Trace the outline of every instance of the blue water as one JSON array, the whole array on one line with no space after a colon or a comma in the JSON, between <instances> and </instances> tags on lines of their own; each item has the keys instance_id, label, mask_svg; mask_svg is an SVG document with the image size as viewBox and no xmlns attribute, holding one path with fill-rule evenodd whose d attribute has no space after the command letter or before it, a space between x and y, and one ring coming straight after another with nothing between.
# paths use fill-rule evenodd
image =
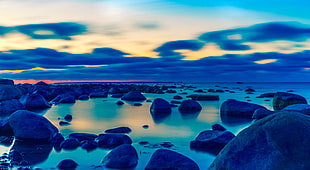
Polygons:
<instances>
[{"instance_id":1,"label":"blue water","mask_svg":"<svg viewBox=\"0 0 310 170\"><path fill-rule=\"evenodd\" d=\"M230 83L198 83L192 85L198 87L195 89L177 89L177 94L144 94L147 99L153 100L160 97L169 101L174 100L173 97L179 93L185 91L189 94L194 94L193 90L200 89L221 89L236 92L234 93L227 92L223 93L205 93L208 94L216 94L220 96L220 101L198 101L204 109L198 114L190 115L183 115L174 107L171 115L162 120L153 119L149 111L151 103L143 102L141 106L133 106L133 103L126 102L122 107L115 104L119 99L109 97L103 98L91 99L87 101L78 101L74 104L61 104L53 106L51 109L40 112L46 117L55 125L59 128L60 132L67 138L70 133L77 132L81 132L98 134L102 133L107 129L122 126L127 126L133 130L129 135L133 141L133 146L136 148L139 155L139 163L135 169L138 170L144 168L153 152L157 149L149 145L145 146L138 144L141 141L147 141L151 144L158 144L164 142L171 142L174 146L170 148L189 157L197 163L201 169L207 169L212 162L215 156L205 152L199 152L191 150L189 146L190 142L202 131L211 129L211 126L216 123L221 124L236 135L243 129L250 125L251 122L236 123L232 123L226 120L221 120L219 113L221 103L228 99L235 99L243 101L252 100L248 102L262 105L272 110L272 99L265 101L266 98L254 98L261 93L293 90L295 94L300 94L310 101L310 83L246 83L242 84ZM58 163L64 159L72 159L78 163L78 170L87 169L109 169L102 166L101 161L110 150L98 149L88 152L79 148L72 151L63 150L59 151L52 149L47 159L44 159L34 167L45 169L55 168ZM59 126L58 123L67 114L73 114L73 119L70 126ZM252 88L256 91L254 94L246 94L245 89ZM7 152L11 147L1 146L2 152ZM149 125L148 129L141 128L144 125ZM185 95L181 95L185 99Z\"/></svg>"}]
</instances>

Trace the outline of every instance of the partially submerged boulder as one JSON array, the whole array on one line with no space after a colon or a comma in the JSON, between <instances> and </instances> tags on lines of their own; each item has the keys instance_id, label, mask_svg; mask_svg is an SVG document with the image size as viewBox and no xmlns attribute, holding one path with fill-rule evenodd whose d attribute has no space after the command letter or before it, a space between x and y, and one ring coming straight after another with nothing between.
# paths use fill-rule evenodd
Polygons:
<instances>
[{"instance_id":1,"label":"partially submerged boulder","mask_svg":"<svg viewBox=\"0 0 310 170\"><path fill-rule=\"evenodd\" d=\"M274 110L280 110L286 107L287 106L294 104L307 104L307 103L306 99L302 96L295 94L284 92L278 92L274 95L273 102L273 106Z\"/></svg>"},{"instance_id":2,"label":"partially submerged boulder","mask_svg":"<svg viewBox=\"0 0 310 170\"><path fill-rule=\"evenodd\" d=\"M47 141L51 139L58 131L58 130L49 120L42 116L29 111L23 110L19 110L15 112L8 118L10 126L12 127L14 134L14 136L18 139L34 141Z\"/></svg>"},{"instance_id":3,"label":"partially submerged boulder","mask_svg":"<svg viewBox=\"0 0 310 170\"><path fill-rule=\"evenodd\" d=\"M159 149L155 151L152 156L145 168L145 170L199 170L199 168L197 164L194 161L187 157L181 154L171 150L165 149Z\"/></svg>"},{"instance_id":4,"label":"partially submerged boulder","mask_svg":"<svg viewBox=\"0 0 310 170\"><path fill-rule=\"evenodd\" d=\"M131 168L135 167L138 163L138 155L136 150L132 145L128 144L124 144L115 148L107 155L105 157L102 162L106 167L111 168L120 169Z\"/></svg>"},{"instance_id":5,"label":"partially submerged boulder","mask_svg":"<svg viewBox=\"0 0 310 170\"><path fill-rule=\"evenodd\" d=\"M151 108L150 106L150 110L151 114L157 115L158 114L170 114L172 110L171 111L171 106L169 102L161 98L156 98L152 103Z\"/></svg>"},{"instance_id":6,"label":"partially submerged boulder","mask_svg":"<svg viewBox=\"0 0 310 170\"><path fill-rule=\"evenodd\" d=\"M271 169L269 170L287 169L310 170L310 135L310 116L302 114L298 112L292 112L283 111L276 113L257 121L247 128L242 131L222 149L210 167L209 170L224 169L232 170L236 169L245 170L249 169L254 170Z\"/></svg>"},{"instance_id":7,"label":"partially submerged boulder","mask_svg":"<svg viewBox=\"0 0 310 170\"><path fill-rule=\"evenodd\" d=\"M201 105L196 101L194 100L183 100L178 109L181 113L196 113L201 111L202 109Z\"/></svg>"},{"instance_id":8,"label":"partially submerged boulder","mask_svg":"<svg viewBox=\"0 0 310 170\"><path fill-rule=\"evenodd\" d=\"M120 99L127 101L141 101L146 100L145 96L138 91L131 91L127 93Z\"/></svg>"}]
</instances>

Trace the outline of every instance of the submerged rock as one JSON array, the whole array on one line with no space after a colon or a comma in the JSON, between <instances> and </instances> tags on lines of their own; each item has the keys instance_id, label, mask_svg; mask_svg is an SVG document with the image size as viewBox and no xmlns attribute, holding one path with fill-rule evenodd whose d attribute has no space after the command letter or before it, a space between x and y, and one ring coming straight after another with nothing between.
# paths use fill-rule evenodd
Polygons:
<instances>
[{"instance_id":1,"label":"submerged rock","mask_svg":"<svg viewBox=\"0 0 310 170\"><path fill-rule=\"evenodd\" d=\"M49 120L42 116L29 111L23 110L19 110L15 112L8 118L10 126L12 127L14 134L15 137L19 139L38 141L43 140L50 140L58 131L58 130Z\"/></svg>"},{"instance_id":2,"label":"submerged rock","mask_svg":"<svg viewBox=\"0 0 310 170\"><path fill-rule=\"evenodd\" d=\"M155 151L152 156L145 168L145 170L199 170L199 168L197 164L194 161L183 155L174 151L173 151L166 149L159 149Z\"/></svg>"},{"instance_id":3,"label":"submerged rock","mask_svg":"<svg viewBox=\"0 0 310 170\"><path fill-rule=\"evenodd\" d=\"M278 92L274 95L273 102L273 106L274 110L280 110L286 107L287 106L294 104L307 104L307 102L305 98L299 95L285 92Z\"/></svg>"},{"instance_id":4,"label":"submerged rock","mask_svg":"<svg viewBox=\"0 0 310 170\"><path fill-rule=\"evenodd\" d=\"M127 93L120 99L127 101L141 101L146 100L145 96L143 95L138 91L131 91Z\"/></svg>"},{"instance_id":5,"label":"submerged rock","mask_svg":"<svg viewBox=\"0 0 310 170\"><path fill-rule=\"evenodd\" d=\"M224 147L227 143L231 141L235 136L234 134L228 131L208 130L201 132L195 139L194 141L191 141L190 145L191 149L199 150L209 152L214 154L218 154Z\"/></svg>"},{"instance_id":6,"label":"submerged rock","mask_svg":"<svg viewBox=\"0 0 310 170\"><path fill-rule=\"evenodd\" d=\"M229 99L224 102L223 102L221 106L220 111L221 116L239 117L245 118L252 119L253 113L254 113L256 109L265 109L265 107L255 104L246 102L238 101L233 99Z\"/></svg>"},{"instance_id":7,"label":"submerged rock","mask_svg":"<svg viewBox=\"0 0 310 170\"><path fill-rule=\"evenodd\" d=\"M310 170L310 161L309 163L310 155L310 135L310 116L305 115L298 112L291 112L281 111L257 121L247 128L242 131L232 140L224 148L218 155L210 167L209 170L221 169L233 170L235 169L247 170L249 169L254 170L271 169L269 170L287 169Z\"/></svg>"},{"instance_id":8,"label":"submerged rock","mask_svg":"<svg viewBox=\"0 0 310 170\"><path fill-rule=\"evenodd\" d=\"M196 101L194 100L183 100L178 109L181 113L193 113L200 112L202 109L201 105Z\"/></svg>"},{"instance_id":9,"label":"submerged rock","mask_svg":"<svg viewBox=\"0 0 310 170\"><path fill-rule=\"evenodd\" d=\"M131 168L135 167L138 163L138 155L136 150L132 145L128 144L124 144L115 148L106 156L105 157L102 162L106 167L111 168L120 169Z\"/></svg>"}]
</instances>

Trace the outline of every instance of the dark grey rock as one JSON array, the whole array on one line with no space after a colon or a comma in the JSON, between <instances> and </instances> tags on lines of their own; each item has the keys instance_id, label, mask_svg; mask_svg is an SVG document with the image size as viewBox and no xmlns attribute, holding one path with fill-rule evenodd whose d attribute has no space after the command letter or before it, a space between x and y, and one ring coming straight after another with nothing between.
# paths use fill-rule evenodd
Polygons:
<instances>
[{"instance_id":1,"label":"dark grey rock","mask_svg":"<svg viewBox=\"0 0 310 170\"><path fill-rule=\"evenodd\" d=\"M91 151L97 148L98 148L98 143L95 141L87 140L85 140L81 142L81 148L87 150L87 151Z\"/></svg>"},{"instance_id":2,"label":"dark grey rock","mask_svg":"<svg viewBox=\"0 0 310 170\"><path fill-rule=\"evenodd\" d=\"M275 94L276 93L264 93L260 95L255 98L273 98Z\"/></svg>"},{"instance_id":3,"label":"dark grey rock","mask_svg":"<svg viewBox=\"0 0 310 170\"><path fill-rule=\"evenodd\" d=\"M67 170L65 169L69 170L69 169L71 170L76 169L76 168L78 165L76 162L71 159L66 159L62 160L62 161L58 163L57 168L64 170Z\"/></svg>"},{"instance_id":4,"label":"dark grey rock","mask_svg":"<svg viewBox=\"0 0 310 170\"><path fill-rule=\"evenodd\" d=\"M131 91L127 93L120 99L127 101L141 101L146 100L145 96L143 95L138 91Z\"/></svg>"},{"instance_id":5,"label":"dark grey rock","mask_svg":"<svg viewBox=\"0 0 310 170\"><path fill-rule=\"evenodd\" d=\"M217 156L209 169L212 170L223 169L254 170L271 169L269 170L288 169L306 170L310 169L310 146L308 145L310 142L310 137L306 134L310 134L310 116L305 115L298 112L291 112L281 111L257 121L250 126L239 133L234 139L229 142Z\"/></svg>"},{"instance_id":6,"label":"dark grey rock","mask_svg":"<svg viewBox=\"0 0 310 170\"><path fill-rule=\"evenodd\" d=\"M189 97L193 100L202 101L219 101L219 95L206 95L198 94L200 95L196 94L193 94L188 96Z\"/></svg>"},{"instance_id":7,"label":"dark grey rock","mask_svg":"<svg viewBox=\"0 0 310 170\"><path fill-rule=\"evenodd\" d=\"M121 101L117 101L116 104L119 105L123 105L125 103Z\"/></svg>"},{"instance_id":8,"label":"dark grey rock","mask_svg":"<svg viewBox=\"0 0 310 170\"><path fill-rule=\"evenodd\" d=\"M20 98L20 102L27 108L25 109L39 109L50 108L51 106L45 99L43 96L37 93L28 93L24 95Z\"/></svg>"},{"instance_id":9,"label":"dark grey rock","mask_svg":"<svg viewBox=\"0 0 310 170\"><path fill-rule=\"evenodd\" d=\"M14 81L10 79L0 79L0 84L3 85L3 84L8 85L14 85Z\"/></svg>"},{"instance_id":10,"label":"dark grey rock","mask_svg":"<svg viewBox=\"0 0 310 170\"><path fill-rule=\"evenodd\" d=\"M129 136L121 134L100 134L97 139L98 141L98 146L101 148L114 148L120 145L125 144L131 144L132 142L132 141Z\"/></svg>"},{"instance_id":11,"label":"dark grey rock","mask_svg":"<svg viewBox=\"0 0 310 170\"><path fill-rule=\"evenodd\" d=\"M72 115L68 114L66 115L65 115L64 119L69 122L72 121L73 117L72 119Z\"/></svg>"},{"instance_id":12,"label":"dark grey rock","mask_svg":"<svg viewBox=\"0 0 310 170\"><path fill-rule=\"evenodd\" d=\"M108 92L104 91L106 92L94 92L90 93L90 98L107 98L108 96Z\"/></svg>"},{"instance_id":13,"label":"dark grey rock","mask_svg":"<svg viewBox=\"0 0 310 170\"><path fill-rule=\"evenodd\" d=\"M174 99L178 99L179 100L183 99L183 97L178 95L177 95L172 98Z\"/></svg>"},{"instance_id":14,"label":"dark grey rock","mask_svg":"<svg viewBox=\"0 0 310 170\"><path fill-rule=\"evenodd\" d=\"M67 150L73 150L79 147L80 146L80 142L75 138L71 138L67 139L61 142L60 147Z\"/></svg>"},{"instance_id":15,"label":"dark grey rock","mask_svg":"<svg viewBox=\"0 0 310 170\"><path fill-rule=\"evenodd\" d=\"M8 100L0 101L0 116L8 116L15 112L15 111L20 110L24 110L25 108L26 107L22 104L20 102L18 99L12 99Z\"/></svg>"},{"instance_id":16,"label":"dark grey rock","mask_svg":"<svg viewBox=\"0 0 310 170\"><path fill-rule=\"evenodd\" d=\"M253 114L252 119L261 119L274 113L274 111L269 110L265 108L264 109L262 108L260 109L256 109Z\"/></svg>"},{"instance_id":17,"label":"dark grey rock","mask_svg":"<svg viewBox=\"0 0 310 170\"><path fill-rule=\"evenodd\" d=\"M130 133L132 130L128 127L116 127L118 128L109 129L105 130L105 133Z\"/></svg>"},{"instance_id":18,"label":"dark grey rock","mask_svg":"<svg viewBox=\"0 0 310 170\"><path fill-rule=\"evenodd\" d=\"M226 131L226 127L225 129L222 125L218 124L214 124L213 126L212 124L212 130L225 131Z\"/></svg>"},{"instance_id":19,"label":"dark grey rock","mask_svg":"<svg viewBox=\"0 0 310 170\"><path fill-rule=\"evenodd\" d=\"M128 144L124 144L115 148L106 156L105 157L102 162L105 166L109 168L122 169L131 168L135 167L138 163L138 155L136 150L132 145Z\"/></svg>"},{"instance_id":20,"label":"dark grey rock","mask_svg":"<svg viewBox=\"0 0 310 170\"><path fill-rule=\"evenodd\" d=\"M224 116L235 117L240 117L245 118L252 119L253 113L254 113L256 109L265 109L265 107L255 104L246 102L238 101L233 99L229 99L222 103L220 110L220 114Z\"/></svg>"},{"instance_id":21,"label":"dark grey rock","mask_svg":"<svg viewBox=\"0 0 310 170\"><path fill-rule=\"evenodd\" d=\"M286 107L287 106L294 104L307 104L307 102L305 98L299 95L285 92L278 92L274 95L273 102L273 106L274 110L280 110Z\"/></svg>"},{"instance_id":22,"label":"dark grey rock","mask_svg":"<svg viewBox=\"0 0 310 170\"><path fill-rule=\"evenodd\" d=\"M50 141L52 144L59 144L60 146L61 142L63 142L65 140L62 134L60 133L56 133L52 138Z\"/></svg>"},{"instance_id":23,"label":"dark grey rock","mask_svg":"<svg viewBox=\"0 0 310 170\"><path fill-rule=\"evenodd\" d=\"M70 123L65 121L60 121L59 124L61 126L66 126L70 125Z\"/></svg>"},{"instance_id":24,"label":"dark grey rock","mask_svg":"<svg viewBox=\"0 0 310 170\"><path fill-rule=\"evenodd\" d=\"M81 141L80 142L84 140L94 140L99 136L95 134L85 133L71 133L69 136L69 138L75 138L79 140L77 141Z\"/></svg>"},{"instance_id":25,"label":"dark grey rock","mask_svg":"<svg viewBox=\"0 0 310 170\"><path fill-rule=\"evenodd\" d=\"M293 111L302 113L308 115L310 115L310 105L306 104L292 104L294 105L290 105L281 110L282 111Z\"/></svg>"},{"instance_id":26,"label":"dark grey rock","mask_svg":"<svg viewBox=\"0 0 310 170\"><path fill-rule=\"evenodd\" d=\"M87 95L82 95L78 97L78 100L89 100L89 96Z\"/></svg>"},{"instance_id":27,"label":"dark grey rock","mask_svg":"<svg viewBox=\"0 0 310 170\"><path fill-rule=\"evenodd\" d=\"M201 111L202 109L201 105L196 101L194 100L183 100L178 109L181 113L196 113Z\"/></svg>"},{"instance_id":28,"label":"dark grey rock","mask_svg":"<svg viewBox=\"0 0 310 170\"><path fill-rule=\"evenodd\" d=\"M1 84L0 87L0 101L14 99L18 99L22 96L22 92L16 87L12 85L6 85Z\"/></svg>"},{"instance_id":29,"label":"dark grey rock","mask_svg":"<svg viewBox=\"0 0 310 170\"><path fill-rule=\"evenodd\" d=\"M150 110L151 114L155 115L160 114L170 114L172 110L171 109L171 105L165 100L161 98L156 98L152 103L152 104L150 108Z\"/></svg>"},{"instance_id":30,"label":"dark grey rock","mask_svg":"<svg viewBox=\"0 0 310 170\"><path fill-rule=\"evenodd\" d=\"M49 120L42 116L29 111L23 110L19 110L15 112L8 118L10 126L12 127L14 134L15 137L21 139L32 140L36 141L41 140L50 140L58 131L58 130Z\"/></svg>"},{"instance_id":31,"label":"dark grey rock","mask_svg":"<svg viewBox=\"0 0 310 170\"><path fill-rule=\"evenodd\" d=\"M155 151L152 156L145 168L145 170L199 170L199 168L197 164L194 161L183 155L174 151L173 151L166 149L159 149Z\"/></svg>"},{"instance_id":32,"label":"dark grey rock","mask_svg":"<svg viewBox=\"0 0 310 170\"><path fill-rule=\"evenodd\" d=\"M232 140L235 136L235 135L228 131L227 131L208 130L201 132L195 139L195 140L190 142L190 148L196 150L205 151L210 153L217 154L224 148L226 144Z\"/></svg>"}]
</instances>

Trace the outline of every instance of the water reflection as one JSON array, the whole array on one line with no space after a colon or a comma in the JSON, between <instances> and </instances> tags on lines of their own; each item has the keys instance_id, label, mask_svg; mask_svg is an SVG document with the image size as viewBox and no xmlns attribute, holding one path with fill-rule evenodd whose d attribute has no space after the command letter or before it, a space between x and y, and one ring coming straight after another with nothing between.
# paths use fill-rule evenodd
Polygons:
<instances>
[{"instance_id":1,"label":"water reflection","mask_svg":"<svg viewBox=\"0 0 310 170\"><path fill-rule=\"evenodd\" d=\"M198 115L199 117L200 112L195 112L191 113L180 113L183 120L193 120L197 119Z\"/></svg>"},{"instance_id":2,"label":"water reflection","mask_svg":"<svg viewBox=\"0 0 310 170\"><path fill-rule=\"evenodd\" d=\"M15 141L11 149L12 150L18 151L22 156L25 161L30 165L34 165L45 161L48 157L53 147L51 144L45 143L35 144L32 142L27 142L19 140L15 140Z\"/></svg>"},{"instance_id":3,"label":"water reflection","mask_svg":"<svg viewBox=\"0 0 310 170\"><path fill-rule=\"evenodd\" d=\"M155 124L159 124L164 122L164 120L168 118L171 114L151 114L153 121Z\"/></svg>"},{"instance_id":4,"label":"water reflection","mask_svg":"<svg viewBox=\"0 0 310 170\"><path fill-rule=\"evenodd\" d=\"M253 121L252 120L252 119L245 118L239 117L228 116L226 115L220 114L221 119L223 123L224 124L230 126L235 126L239 125L248 124Z\"/></svg>"}]
</instances>

